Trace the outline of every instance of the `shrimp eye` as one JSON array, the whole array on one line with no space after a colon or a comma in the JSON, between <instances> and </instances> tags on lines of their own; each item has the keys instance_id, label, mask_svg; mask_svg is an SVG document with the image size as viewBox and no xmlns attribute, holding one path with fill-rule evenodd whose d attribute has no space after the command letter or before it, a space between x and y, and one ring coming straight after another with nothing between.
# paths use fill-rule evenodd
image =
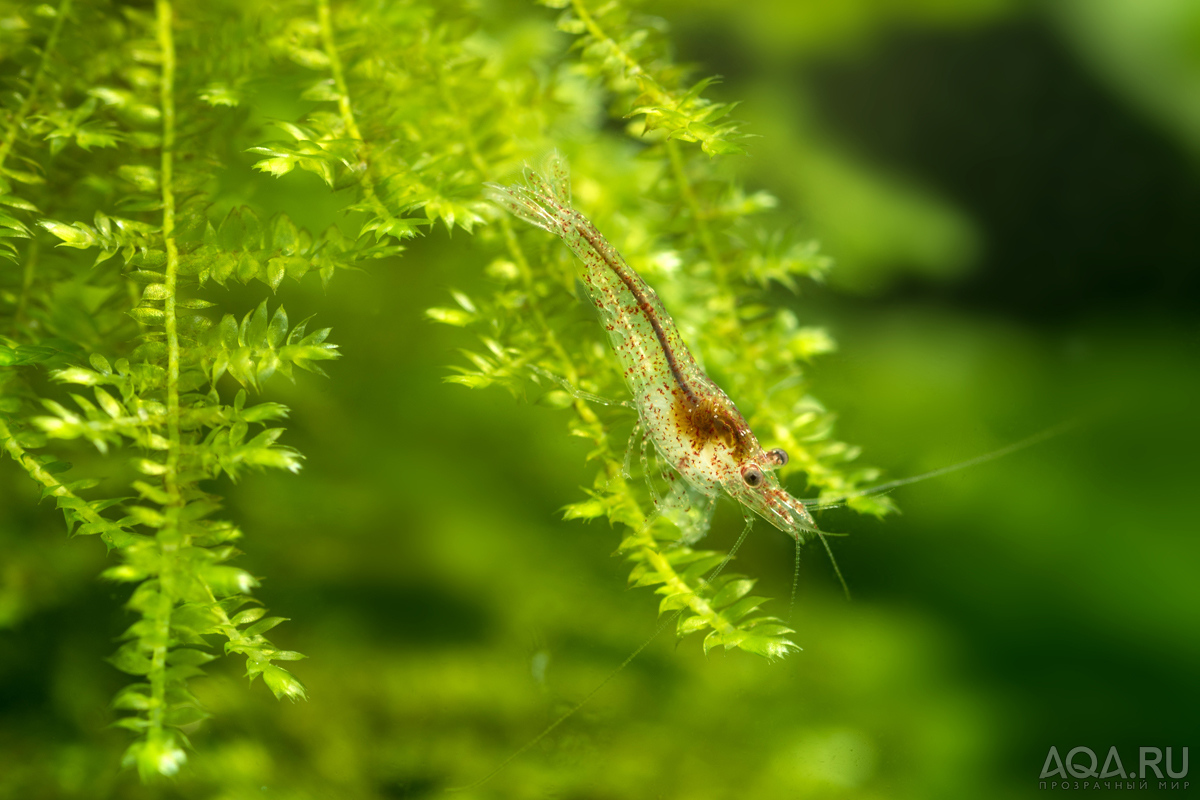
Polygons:
<instances>
[{"instance_id":1,"label":"shrimp eye","mask_svg":"<svg viewBox=\"0 0 1200 800\"><path fill-rule=\"evenodd\" d=\"M788 454L782 448L774 448L766 454L771 461L778 466L782 466L787 464L789 460Z\"/></svg>"},{"instance_id":2,"label":"shrimp eye","mask_svg":"<svg viewBox=\"0 0 1200 800\"><path fill-rule=\"evenodd\" d=\"M742 471L742 478L748 487L755 488L761 485L764 477L762 471L755 465L751 465Z\"/></svg>"}]
</instances>

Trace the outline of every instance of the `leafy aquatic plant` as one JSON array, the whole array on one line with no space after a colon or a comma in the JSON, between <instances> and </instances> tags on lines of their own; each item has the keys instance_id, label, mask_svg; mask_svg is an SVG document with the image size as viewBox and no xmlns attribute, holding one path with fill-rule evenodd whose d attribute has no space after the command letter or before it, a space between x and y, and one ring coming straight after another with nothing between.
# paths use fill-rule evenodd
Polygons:
<instances>
[{"instance_id":1,"label":"leafy aquatic plant","mask_svg":"<svg viewBox=\"0 0 1200 800\"><path fill-rule=\"evenodd\" d=\"M114 558L101 577L130 585L129 607L137 616L110 662L133 678L112 703L135 737L124 760L144 777L175 774L186 760L183 730L207 716L188 685L218 653L239 655L278 697L303 698L305 687L282 663L302 658L265 637L281 621L252 599L257 578L232 563L243 531L221 516L220 479L263 467L299 471L302 456L281 441L286 406L250 398L275 381L340 356L327 331L292 320L278 298L240 304L234 286L262 286L277 294L314 273L326 284L339 272L400 254L405 241L439 224L469 234L496 291L487 296L454 295L458 307L429 309L430 318L475 332L477 342L450 380L474 388L501 387L570 410L569 432L590 442L596 481L566 512L567 519L605 518L621 528L620 550L633 563L632 583L658 587L661 611L680 610L679 634L707 631L704 644L780 657L792 646L785 627L760 616L752 578L726 570L717 581L705 577L727 554L679 542L679 525L654 510L659 467L626 447L629 410L593 403L593 396L621 397L621 375L576 292L576 268L567 254L535 232L519 230L482 199L482 184L503 178L539 152L560 145L577 167L579 202L656 288L696 353L765 439L792 454L783 474L798 473L827 497L851 494L875 473L852 465L857 449L831 439L831 415L809 394L803 367L834 344L773 299L768 287L821 279L830 264L812 242L790 238L758 221L777 201L739 186L722 164L747 144L731 104L711 100L712 79L695 82L673 59L661 25L617 3L550 2L519 36L488 7L420 0L408 3L155 3L153 11L96 0L9 6L0 32L5 116L0 157L0 339L0 448L62 511L70 534L100 537ZM344 217L319 230L254 205L243 186L298 170L314 173L343 199ZM281 92L304 109L289 119L266 120ZM849 501L861 510L881 514L887 502L862 496Z\"/></svg>"},{"instance_id":2,"label":"leafy aquatic plant","mask_svg":"<svg viewBox=\"0 0 1200 800\"><path fill-rule=\"evenodd\" d=\"M749 425L794 456L784 472L804 471L810 484L828 496L847 497L877 473L846 468L858 451L830 438L830 416L809 394L802 375L805 363L834 346L823 330L802 326L792 311L772 305L765 290L773 281L795 290L799 278L821 279L830 263L812 242L791 240L756 223L755 215L775 206L776 200L764 192L749 194L718 174L710 157L741 152L741 126L726 119L733 107L703 98L711 78L691 85L670 59L664 41L618 6L607 5L602 16L576 1L560 13L559 28L580 35L578 72L603 89L614 113L635 120L626 127L636 145L590 143L577 151L584 164L605 164L605 181L583 178L575 188L613 240L636 271L652 283L709 372L736 402L749 406ZM517 393L528 379L547 385L552 400L574 409L571 433L594 444L589 457L601 465L588 499L566 506L567 519L605 518L626 528L619 548L633 563L631 584L658 587L661 613L679 610L679 635L705 631L704 649L736 647L772 658L794 647L778 619L754 614L767 599L750 595L755 580L726 570L714 581L705 576L727 560L724 551L694 549L684 533L699 521L659 513L656 482L665 470L644 447L634 459L636 434L627 444L613 430L631 421L630 411L596 408L589 397L621 397L625 391L617 363L603 342L600 327L572 324L582 313L573 289L579 269L567 253L542 240L535 258L502 217L499 223L508 253L487 268L505 286L489 299L458 297L459 309L432 309L430 315L441 322L482 327L485 350L468 353L471 363L449 379L475 388L500 384ZM890 508L884 498L859 496L848 501L861 510L879 514ZM635 460L646 482L631 480Z\"/></svg>"}]
</instances>

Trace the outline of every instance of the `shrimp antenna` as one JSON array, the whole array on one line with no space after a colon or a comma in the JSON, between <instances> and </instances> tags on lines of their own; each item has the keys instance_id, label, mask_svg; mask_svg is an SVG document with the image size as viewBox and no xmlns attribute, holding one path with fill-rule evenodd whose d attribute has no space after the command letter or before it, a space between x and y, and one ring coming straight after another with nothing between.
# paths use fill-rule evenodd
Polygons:
<instances>
[{"instance_id":1,"label":"shrimp antenna","mask_svg":"<svg viewBox=\"0 0 1200 800\"><path fill-rule=\"evenodd\" d=\"M852 498L881 494L902 486L922 481L997 459L1062 434L1080 425L1082 421L1075 419L1051 427L1012 444L964 461L914 476L887 482L873 487L834 498L825 502L800 501L810 508L823 509L839 507ZM848 586L827 540L827 535L832 535L813 527L811 531L817 535L826 551L847 599L853 599ZM799 573L799 541L798 539L791 597L789 604L789 620L794 605Z\"/></svg>"},{"instance_id":2,"label":"shrimp antenna","mask_svg":"<svg viewBox=\"0 0 1200 800\"><path fill-rule=\"evenodd\" d=\"M1081 422L1077 419L1068 421L1044 430L1012 444L964 461L914 476L887 482L870 488L844 495L823 503L803 501L808 508L824 509L837 507L854 498L885 493L896 488L946 474L997 459L1062 434L1078 426ZM828 542L826 533L814 527L811 531L817 535L826 551L847 599L853 599L848 586ZM789 604L789 619L794 604L799 572L799 543L797 539L797 550L791 598Z\"/></svg>"},{"instance_id":3,"label":"shrimp antenna","mask_svg":"<svg viewBox=\"0 0 1200 800\"><path fill-rule=\"evenodd\" d=\"M814 526L806 529L817 535L826 551L847 600L852 600L852 596L846 581L827 540L827 536L843 536L847 534L827 533ZM798 582L799 572L801 539L797 536L794 574L788 614L790 618L794 604Z\"/></svg>"},{"instance_id":4,"label":"shrimp antenna","mask_svg":"<svg viewBox=\"0 0 1200 800\"><path fill-rule=\"evenodd\" d=\"M813 530L819 538L830 559L831 563L845 594L847 600L853 600L847 583L834 556L831 548L824 532L814 528Z\"/></svg>"},{"instance_id":5,"label":"shrimp antenna","mask_svg":"<svg viewBox=\"0 0 1200 800\"><path fill-rule=\"evenodd\" d=\"M802 501L806 506L813 505L821 509L832 507L851 499L885 493L899 487L915 483L998 459L1065 433L1079 426L1082 422L1076 418L1044 430L1012 444L967 460L916 475L883 483L869 488L828 499L824 502L816 501ZM821 531L813 531L820 535Z\"/></svg>"},{"instance_id":6,"label":"shrimp antenna","mask_svg":"<svg viewBox=\"0 0 1200 800\"><path fill-rule=\"evenodd\" d=\"M734 557L747 537L753 525L754 519L752 515L743 507L743 512L746 525L739 536L734 545L722 561L705 579L708 584L715 580L727 565Z\"/></svg>"},{"instance_id":7,"label":"shrimp antenna","mask_svg":"<svg viewBox=\"0 0 1200 800\"><path fill-rule=\"evenodd\" d=\"M581 709L648 646L652 643L659 634L681 614L683 609L679 609L659 623L651 635L581 700L557 718L532 739L511 754L489 773L480 779L468 785L446 788L446 792L461 792L474 789L486 783L547 736Z\"/></svg>"},{"instance_id":8,"label":"shrimp antenna","mask_svg":"<svg viewBox=\"0 0 1200 800\"><path fill-rule=\"evenodd\" d=\"M800 567L800 553L801 541L799 537L795 537L795 552L793 580L790 593L787 617L789 624L792 617L797 592Z\"/></svg>"},{"instance_id":9,"label":"shrimp antenna","mask_svg":"<svg viewBox=\"0 0 1200 800\"><path fill-rule=\"evenodd\" d=\"M583 698L553 721L532 739L511 754L489 773L475 782L462 786L448 788L444 791L456 793L475 789L490 780L574 715L596 696L611 680L627 666L671 624L682 614L684 609L678 609L659 623L650 636ZM753 523L753 519L747 518L747 524L729 552L705 579L709 583L715 580L732 559L747 537Z\"/></svg>"}]
</instances>

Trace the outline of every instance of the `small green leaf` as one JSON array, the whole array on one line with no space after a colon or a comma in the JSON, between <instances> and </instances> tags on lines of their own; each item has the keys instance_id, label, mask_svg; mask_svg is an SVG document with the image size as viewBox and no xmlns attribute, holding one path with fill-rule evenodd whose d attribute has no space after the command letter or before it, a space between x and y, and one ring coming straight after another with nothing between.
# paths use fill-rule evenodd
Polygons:
<instances>
[{"instance_id":1,"label":"small green leaf","mask_svg":"<svg viewBox=\"0 0 1200 800\"><path fill-rule=\"evenodd\" d=\"M216 656L198 649L190 648L174 648L167 654L167 662L172 665L184 665L199 666L214 660Z\"/></svg>"},{"instance_id":2,"label":"small green leaf","mask_svg":"<svg viewBox=\"0 0 1200 800\"><path fill-rule=\"evenodd\" d=\"M742 579L733 581L724 586L713 598L710 603L714 608L721 609L746 595L753 587L756 581L749 579Z\"/></svg>"},{"instance_id":3,"label":"small green leaf","mask_svg":"<svg viewBox=\"0 0 1200 800\"><path fill-rule=\"evenodd\" d=\"M165 319L165 312L161 309L145 306L141 306L131 309L126 313L142 324L149 325L162 325Z\"/></svg>"},{"instance_id":4,"label":"small green leaf","mask_svg":"<svg viewBox=\"0 0 1200 800\"><path fill-rule=\"evenodd\" d=\"M114 666L124 672L135 675L144 675L150 672L152 664L150 657L141 652L139 641L135 640L124 645L112 656L107 660Z\"/></svg>"},{"instance_id":5,"label":"small green leaf","mask_svg":"<svg viewBox=\"0 0 1200 800\"><path fill-rule=\"evenodd\" d=\"M606 508L603 502L597 498L593 498L588 500L566 506L563 509L563 518L567 520L576 519L592 519L606 515Z\"/></svg>"},{"instance_id":6,"label":"small green leaf","mask_svg":"<svg viewBox=\"0 0 1200 800\"><path fill-rule=\"evenodd\" d=\"M257 607L242 612L231 618L230 622L235 626L241 626L259 619L265 615L266 609L261 607Z\"/></svg>"},{"instance_id":7,"label":"small green leaf","mask_svg":"<svg viewBox=\"0 0 1200 800\"><path fill-rule=\"evenodd\" d=\"M92 353L89 357L89 362L94 369L101 373L106 375L112 373L112 369L109 363L105 357L98 353Z\"/></svg>"},{"instance_id":8,"label":"small green leaf","mask_svg":"<svg viewBox=\"0 0 1200 800\"><path fill-rule=\"evenodd\" d=\"M261 635L289 619L282 617L267 617L247 628L244 633L248 636L256 636Z\"/></svg>"},{"instance_id":9,"label":"small green leaf","mask_svg":"<svg viewBox=\"0 0 1200 800\"><path fill-rule=\"evenodd\" d=\"M307 698L306 691L302 683L288 671L272 664L265 667L261 673L267 685L278 699L288 698L294 700Z\"/></svg>"},{"instance_id":10,"label":"small green leaf","mask_svg":"<svg viewBox=\"0 0 1200 800\"><path fill-rule=\"evenodd\" d=\"M425 314L428 318L434 321L459 327L464 327L472 323L475 319L475 315L469 312L458 309L440 308L435 307L426 309Z\"/></svg>"},{"instance_id":11,"label":"small green leaf","mask_svg":"<svg viewBox=\"0 0 1200 800\"><path fill-rule=\"evenodd\" d=\"M744 597L732 606L720 612L723 617L731 622L736 622L756 609L770 598L751 596L749 597Z\"/></svg>"},{"instance_id":12,"label":"small green leaf","mask_svg":"<svg viewBox=\"0 0 1200 800\"><path fill-rule=\"evenodd\" d=\"M279 177L288 173L295 169L299 160L291 156L278 156L260 160L253 165L253 168L270 174L275 177Z\"/></svg>"},{"instance_id":13,"label":"small green leaf","mask_svg":"<svg viewBox=\"0 0 1200 800\"><path fill-rule=\"evenodd\" d=\"M70 224L62 223L51 220L41 220L37 224L63 241L58 245L80 249L87 249L97 244L97 239L93 231L86 225L82 223Z\"/></svg>"},{"instance_id":14,"label":"small green leaf","mask_svg":"<svg viewBox=\"0 0 1200 800\"><path fill-rule=\"evenodd\" d=\"M117 170L118 175L133 184L137 190L148 193L157 191L159 182L159 174L157 169L146 165L122 165Z\"/></svg>"},{"instance_id":15,"label":"small green leaf","mask_svg":"<svg viewBox=\"0 0 1200 800\"><path fill-rule=\"evenodd\" d=\"M57 382L91 386L95 386L103 380L104 376L94 371L78 367L70 367L51 372L51 378Z\"/></svg>"},{"instance_id":16,"label":"small green leaf","mask_svg":"<svg viewBox=\"0 0 1200 800\"><path fill-rule=\"evenodd\" d=\"M235 107L239 105L242 99L241 93L237 90L225 83L218 82L210 84L200 91L198 95L205 103L215 107Z\"/></svg>"},{"instance_id":17,"label":"small green leaf","mask_svg":"<svg viewBox=\"0 0 1200 800\"><path fill-rule=\"evenodd\" d=\"M260 584L250 573L235 567L216 565L211 565L203 568L199 571L199 575L208 585L216 596L220 597L249 592Z\"/></svg>"},{"instance_id":18,"label":"small green leaf","mask_svg":"<svg viewBox=\"0 0 1200 800\"><path fill-rule=\"evenodd\" d=\"M100 573L100 577L109 580L120 582L136 582L144 580L147 576L143 570L128 564L124 564L106 569Z\"/></svg>"},{"instance_id":19,"label":"small green leaf","mask_svg":"<svg viewBox=\"0 0 1200 800\"><path fill-rule=\"evenodd\" d=\"M120 710L132 710L136 711L149 709L152 704L149 684L139 683L124 687L118 692L111 704L112 708Z\"/></svg>"}]
</instances>

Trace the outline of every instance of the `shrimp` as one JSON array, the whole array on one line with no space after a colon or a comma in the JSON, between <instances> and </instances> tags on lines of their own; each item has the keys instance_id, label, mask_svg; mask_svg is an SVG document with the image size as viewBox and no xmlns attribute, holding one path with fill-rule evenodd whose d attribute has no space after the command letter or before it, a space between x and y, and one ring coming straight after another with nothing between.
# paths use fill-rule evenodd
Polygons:
<instances>
[{"instance_id":1,"label":"shrimp","mask_svg":"<svg viewBox=\"0 0 1200 800\"><path fill-rule=\"evenodd\" d=\"M700 368L659 298L585 216L571 206L568 165L561 155L552 151L539 170L525 167L523 185L486 184L489 198L513 215L562 239L584 265L582 279L589 297L599 313L639 418L626 457L627 466L638 436L645 434L662 460L684 479L683 495L693 491L707 500L697 514L673 516L685 528L683 543L690 543L706 532L716 499L722 492L746 509L748 524L754 513L795 539L797 551L810 535L820 537L844 589L848 590L823 533L816 525L805 502L784 490L775 471L789 461L784 449L764 449L733 402ZM1054 436L1075 425L1069 422L992 452L950 466L854 492L817 507L827 507L855 497L871 495L989 461ZM477 782L450 791L473 789L489 780L582 708L674 620L673 616L660 623L652 635L582 699ZM722 570L749 530L749 524L732 551L706 578L711 581Z\"/></svg>"},{"instance_id":2,"label":"shrimp","mask_svg":"<svg viewBox=\"0 0 1200 800\"><path fill-rule=\"evenodd\" d=\"M562 239L584 265L582 279L591 302L596 306L638 413L640 426L663 461L682 477L689 488L708 500L699 520L684 537L691 542L706 531L715 500L722 492L802 544L810 534L821 535L804 503L785 491L775 471L789 460L783 449L764 449L733 402L701 369L655 291L639 276L588 219L571 206L568 164L560 154L552 151L539 170L524 168L524 185L486 184L489 198L515 216Z\"/></svg>"}]
</instances>

